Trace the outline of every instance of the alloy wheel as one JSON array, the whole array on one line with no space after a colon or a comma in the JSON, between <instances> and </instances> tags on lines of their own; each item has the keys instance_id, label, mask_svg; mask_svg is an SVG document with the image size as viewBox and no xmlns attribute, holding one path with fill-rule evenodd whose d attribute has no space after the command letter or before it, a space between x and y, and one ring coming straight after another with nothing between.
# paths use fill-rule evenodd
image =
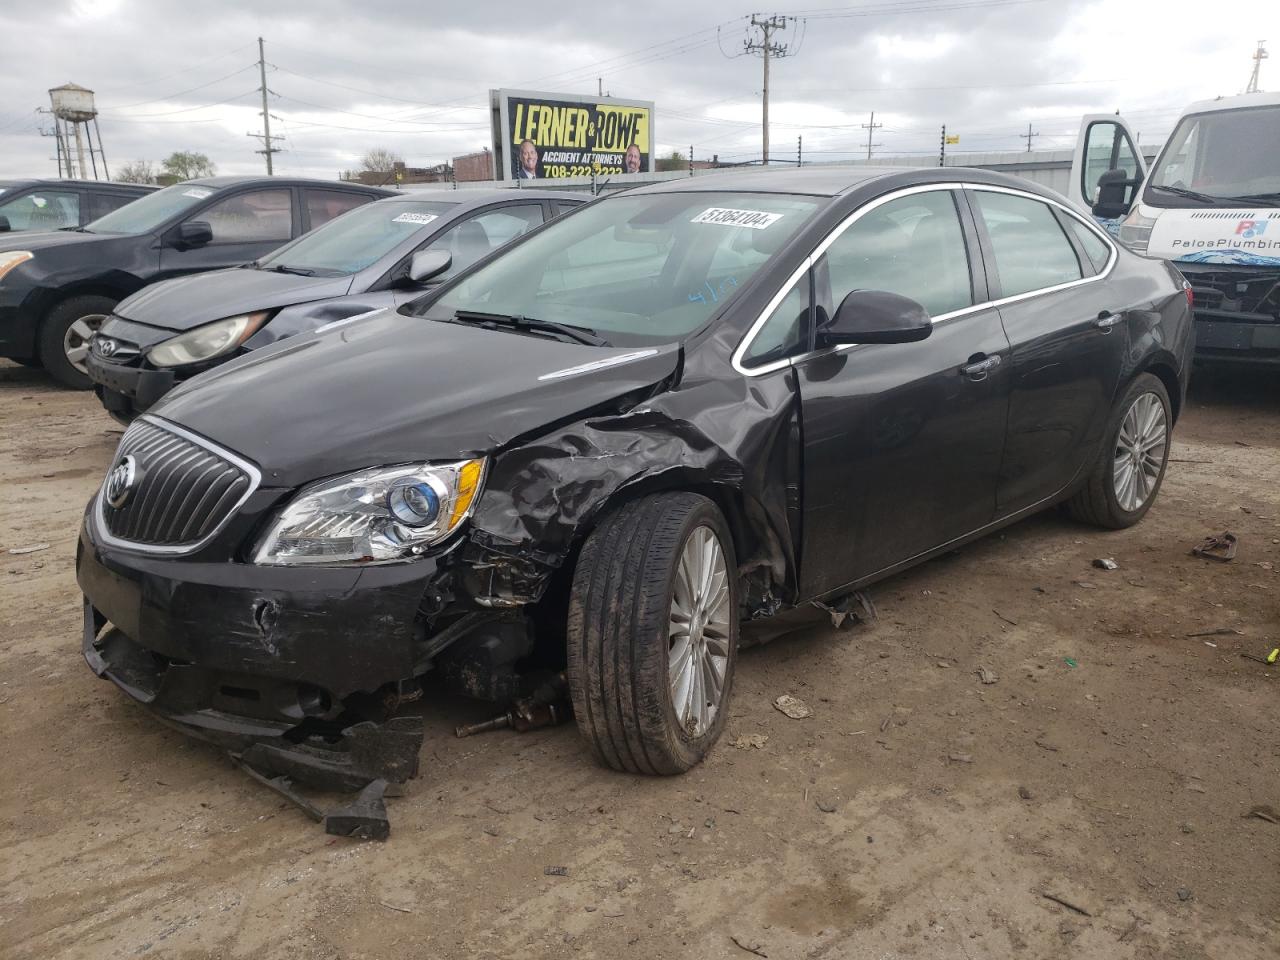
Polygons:
<instances>
[{"instance_id":1,"label":"alloy wheel","mask_svg":"<svg viewBox=\"0 0 1280 960\"><path fill-rule=\"evenodd\" d=\"M679 725L692 737L700 736L709 729L721 704L729 655L730 631L730 593L724 552L714 531L707 526L698 526L688 537L679 558L670 608L668 673L671 699Z\"/></svg>"},{"instance_id":2,"label":"alloy wheel","mask_svg":"<svg viewBox=\"0 0 1280 960\"><path fill-rule=\"evenodd\" d=\"M88 314L77 319L68 327L63 339L64 352L68 361L78 372L88 375L85 360L89 352L91 339L95 335L107 318L104 314Z\"/></svg>"},{"instance_id":3,"label":"alloy wheel","mask_svg":"<svg viewBox=\"0 0 1280 960\"><path fill-rule=\"evenodd\" d=\"M1141 508L1151 496L1159 480L1163 467L1168 435L1167 420L1163 404L1155 393L1148 392L1140 395L1135 399L1121 421L1114 454L1113 484L1117 502L1122 509L1130 513Z\"/></svg>"}]
</instances>

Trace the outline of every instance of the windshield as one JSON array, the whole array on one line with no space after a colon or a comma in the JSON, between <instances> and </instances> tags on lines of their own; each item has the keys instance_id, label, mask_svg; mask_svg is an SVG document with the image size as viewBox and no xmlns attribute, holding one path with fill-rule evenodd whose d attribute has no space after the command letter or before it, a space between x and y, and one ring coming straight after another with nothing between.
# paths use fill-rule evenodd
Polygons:
<instances>
[{"instance_id":1,"label":"windshield","mask_svg":"<svg viewBox=\"0 0 1280 960\"><path fill-rule=\"evenodd\" d=\"M1203 193L1215 199L1276 193L1280 187L1280 105L1186 116L1178 124L1149 179L1152 187L1171 187ZM1163 196L1157 189L1156 197Z\"/></svg>"},{"instance_id":2,"label":"windshield","mask_svg":"<svg viewBox=\"0 0 1280 960\"><path fill-rule=\"evenodd\" d=\"M590 329L617 345L660 343L677 340L698 329L731 296L809 219L821 201L814 198L779 194L706 192L618 196L586 207L550 225L473 274L426 308L427 317L448 320L460 310L508 315Z\"/></svg>"},{"instance_id":3,"label":"windshield","mask_svg":"<svg viewBox=\"0 0 1280 960\"><path fill-rule=\"evenodd\" d=\"M146 195L88 224L85 228L87 232L136 235L154 230L176 215L192 208L217 192L214 188L193 183L180 183Z\"/></svg>"},{"instance_id":4,"label":"windshield","mask_svg":"<svg viewBox=\"0 0 1280 960\"><path fill-rule=\"evenodd\" d=\"M456 204L451 201L423 201L394 199L363 205L326 223L259 261L261 269L285 268L343 275L353 274L371 265L414 234L430 232L431 225Z\"/></svg>"}]
</instances>

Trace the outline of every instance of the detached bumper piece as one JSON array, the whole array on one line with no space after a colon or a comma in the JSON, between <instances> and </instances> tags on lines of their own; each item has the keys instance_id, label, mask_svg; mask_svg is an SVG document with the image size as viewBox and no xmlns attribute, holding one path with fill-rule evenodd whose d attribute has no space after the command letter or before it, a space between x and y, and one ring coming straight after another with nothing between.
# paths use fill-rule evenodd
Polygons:
<instances>
[{"instance_id":1,"label":"detached bumper piece","mask_svg":"<svg viewBox=\"0 0 1280 960\"><path fill-rule=\"evenodd\" d=\"M361 720L347 724L300 715L296 721L278 718L282 712L291 713L299 692L277 680L228 674L165 658L137 644L116 628L107 629L106 619L85 599L82 650L86 662L97 676L106 678L172 728L226 750L233 762L254 779L284 796L335 835L385 841L391 832L383 798L397 785L417 776L424 731L421 717L393 717L381 722ZM295 783L326 791L359 792L354 802L326 811L319 809L294 787ZM291 703L284 711L271 704Z\"/></svg>"}]
</instances>

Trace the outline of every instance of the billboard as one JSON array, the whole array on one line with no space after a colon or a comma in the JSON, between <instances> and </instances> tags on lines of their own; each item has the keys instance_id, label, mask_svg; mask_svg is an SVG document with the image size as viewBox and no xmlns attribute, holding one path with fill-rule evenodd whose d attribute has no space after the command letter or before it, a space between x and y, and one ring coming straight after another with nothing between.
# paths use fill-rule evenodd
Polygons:
<instances>
[{"instance_id":1,"label":"billboard","mask_svg":"<svg viewBox=\"0 0 1280 960\"><path fill-rule=\"evenodd\" d=\"M653 103L604 97L593 97L504 89L491 91L496 180L551 180L584 176L644 172L653 170Z\"/></svg>"}]
</instances>

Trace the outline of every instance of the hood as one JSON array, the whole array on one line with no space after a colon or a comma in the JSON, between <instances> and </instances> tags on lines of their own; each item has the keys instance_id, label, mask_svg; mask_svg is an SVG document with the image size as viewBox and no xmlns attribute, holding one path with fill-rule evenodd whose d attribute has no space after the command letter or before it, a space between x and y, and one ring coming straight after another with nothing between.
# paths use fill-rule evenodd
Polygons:
<instances>
[{"instance_id":1,"label":"hood","mask_svg":"<svg viewBox=\"0 0 1280 960\"><path fill-rule=\"evenodd\" d=\"M179 331L186 330L226 317L345 295L350 289L352 277L311 277L245 268L234 268L176 278L146 287L120 303L115 311L118 316L146 325Z\"/></svg>"},{"instance_id":2,"label":"hood","mask_svg":"<svg viewBox=\"0 0 1280 960\"><path fill-rule=\"evenodd\" d=\"M77 244L85 245L110 241L121 238L120 234L95 234L74 230L63 231L21 231L0 233L0 253L18 250L26 250L33 251Z\"/></svg>"},{"instance_id":3,"label":"hood","mask_svg":"<svg viewBox=\"0 0 1280 960\"><path fill-rule=\"evenodd\" d=\"M426 460L452 460L500 448L515 438L542 431L628 393L652 386L675 372L681 352L678 343L649 348L603 348L428 320L386 310L332 326L318 333L296 337L209 371L168 394L150 413L186 427L259 464L265 486L297 486L319 478L374 465Z\"/></svg>"},{"instance_id":4,"label":"hood","mask_svg":"<svg viewBox=\"0 0 1280 960\"><path fill-rule=\"evenodd\" d=\"M1154 208L1145 206L1138 212L1148 216L1156 216L1145 255L1186 262L1280 267L1280 208Z\"/></svg>"}]
</instances>

